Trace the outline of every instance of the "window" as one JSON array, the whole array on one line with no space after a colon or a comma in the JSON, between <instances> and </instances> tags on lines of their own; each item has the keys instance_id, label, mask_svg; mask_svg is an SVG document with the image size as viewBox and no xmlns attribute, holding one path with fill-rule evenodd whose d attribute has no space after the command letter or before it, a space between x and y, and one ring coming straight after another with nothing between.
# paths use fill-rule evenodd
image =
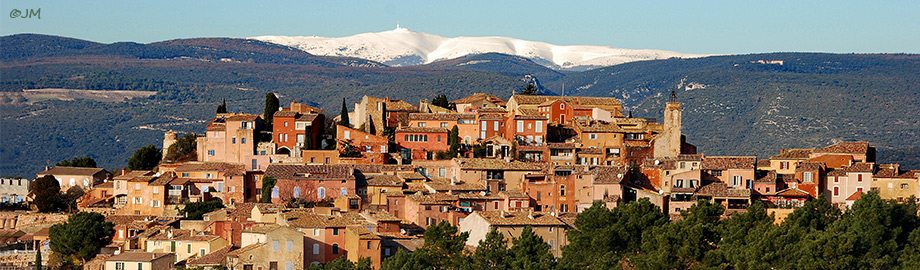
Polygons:
<instances>
[{"instance_id":1,"label":"window","mask_svg":"<svg viewBox=\"0 0 920 270\"><path fill-rule=\"evenodd\" d=\"M192 250L192 246L191 244L187 244L187 253L190 254L191 254Z\"/></svg>"},{"instance_id":2,"label":"window","mask_svg":"<svg viewBox=\"0 0 920 270\"><path fill-rule=\"evenodd\" d=\"M787 162L780 162L780 169L789 169L789 163Z\"/></svg>"},{"instance_id":3,"label":"window","mask_svg":"<svg viewBox=\"0 0 920 270\"><path fill-rule=\"evenodd\" d=\"M380 153L386 153L386 146L380 146Z\"/></svg>"},{"instance_id":4,"label":"window","mask_svg":"<svg viewBox=\"0 0 920 270\"><path fill-rule=\"evenodd\" d=\"M446 168L440 168L439 167L438 172L439 177L445 177L446 175Z\"/></svg>"},{"instance_id":5,"label":"window","mask_svg":"<svg viewBox=\"0 0 920 270\"><path fill-rule=\"evenodd\" d=\"M137 265L137 269L139 270L143 270L143 264L142 262L138 262Z\"/></svg>"},{"instance_id":6,"label":"window","mask_svg":"<svg viewBox=\"0 0 920 270\"><path fill-rule=\"evenodd\" d=\"M839 196L839 188L840 187L837 186L833 187L833 196Z\"/></svg>"},{"instance_id":7,"label":"window","mask_svg":"<svg viewBox=\"0 0 920 270\"><path fill-rule=\"evenodd\" d=\"M494 131L499 131L499 123L500 122L496 121L494 123L493 121L494 127Z\"/></svg>"},{"instance_id":8,"label":"window","mask_svg":"<svg viewBox=\"0 0 920 270\"><path fill-rule=\"evenodd\" d=\"M806 182L812 182L813 180L813 173L811 172L804 172L803 175L803 181Z\"/></svg>"},{"instance_id":9,"label":"window","mask_svg":"<svg viewBox=\"0 0 920 270\"><path fill-rule=\"evenodd\" d=\"M863 188L861 187L857 187L857 192L861 192L859 193L863 192Z\"/></svg>"},{"instance_id":10,"label":"window","mask_svg":"<svg viewBox=\"0 0 920 270\"><path fill-rule=\"evenodd\" d=\"M284 121L284 127L288 127L288 121Z\"/></svg>"},{"instance_id":11,"label":"window","mask_svg":"<svg viewBox=\"0 0 920 270\"><path fill-rule=\"evenodd\" d=\"M205 179L212 179L214 178L213 174L209 173L205 173Z\"/></svg>"},{"instance_id":12,"label":"window","mask_svg":"<svg viewBox=\"0 0 920 270\"><path fill-rule=\"evenodd\" d=\"M416 125L418 125L418 127L426 127L426 123L424 122L420 122Z\"/></svg>"},{"instance_id":13,"label":"window","mask_svg":"<svg viewBox=\"0 0 920 270\"><path fill-rule=\"evenodd\" d=\"M588 134L589 139L594 140L598 139L598 134L590 133L592 134Z\"/></svg>"},{"instance_id":14,"label":"window","mask_svg":"<svg viewBox=\"0 0 920 270\"><path fill-rule=\"evenodd\" d=\"M441 124L440 122L440 127L445 128L447 128L449 126L447 122L442 122Z\"/></svg>"},{"instance_id":15,"label":"window","mask_svg":"<svg viewBox=\"0 0 920 270\"><path fill-rule=\"evenodd\" d=\"M350 139L350 131L346 130L345 132L344 130L344 138L346 139Z\"/></svg>"},{"instance_id":16,"label":"window","mask_svg":"<svg viewBox=\"0 0 920 270\"><path fill-rule=\"evenodd\" d=\"M839 178L838 176L834 176L834 183L839 183Z\"/></svg>"},{"instance_id":17,"label":"window","mask_svg":"<svg viewBox=\"0 0 920 270\"><path fill-rule=\"evenodd\" d=\"M279 242L278 240L274 240L273 243L273 251L278 251L279 249Z\"/></svg>"},{"instance_id":18,"label":"window","mask_svg":"<svg viewBox=\"0 0 920 270\"><path fill-rule=\"evenodd\" d=\"M313 229L314 235L315 236L319 236L321 232L321 229Z\"/></svg>"},{"instance_id":19,"label":"window","mask_svg":"<svg viewBox=\"0 0 920 270\"><path fill-rule=\"evenodd\" d=\"M160 207L160 201L156 200L152 200L151 203L151 207Z\"/></svg>"},{"instance_id":20,"label":"window","mask_svg":"<svg viewBox=\"0 0 920 270\"><path fill-rule=\"evenodd\" d=\"M862 182L863 180L863 174L857 174L857 180L858 182Z\"/></svg>"},{"instance_id":21,"label":"window","mask_svg":"<svg viewBox=\"0 0 920 270\"><path fill-rule=\"evenodd\" d=\"M143 203L143 199L140 197L135 197L134 200L135 204L139 205Z\"/></svg>"},{"instance_id":22,"label":"window","mask_svg":"<svg viewBox=\"0 0 920 270\"><path fill-rule=\"evenodd\" d=\"M683 179L677 179L675 182L675 187L683 187Z\"/></svg>"},{"instance_id":23,"label":"window","mask_svg":"<svg viewBox=\"0 0 920 270\"><path fill-rule=\"evenodd\" d=\"M732 178L732 186L739 187L737 186L741 186L742 181L742 177L738 175L733 175Z\"/></svg>"},{"instance_id":24,"label":"window","mask_svg":"<svg viewBox=\"0 0 920 270\"><path fill-rule=\"evenodd\" d=\"M531 130L532 128L532 123L527 123L527 130Z\"/></svg>"},{"instance_id":25,"label":"window","mask_svg":"<svg viewBox=\"0 0 920 270\"><path fill-rule=\"evenodd\" d=\"M313 254L315 255L319 254L319 250L320 246L319 244L313 244Z\"/></svg>"},{"instance_id":26,"label":"window","mask_svg":"<svg viewBox=\"0 0 920 270\"><path fill-rule=\"evenodd\" d=\"M116 266L115 269L118 270L122 270L126 269L124 267L124 263L122 262L116 262Z\"/></svg>"},{"instance_id":27,"label":"window","mask_svg":"<svg viewBox=\"0 0 920 270\"><path fill-rule=\"evenodd\" d=\"M390 256L391 254L390 250L389 248L385 248L384 251L384 256Z\"/></svg>"},{"instance_id":28,"label":"window","mask_svg":"<svg viewBox=\"0 0 920 270\"><path fill-rule=\"evenodd\" d=\"M524 130L524 125L523 121L517 121L517 132L523 132Z\"/></svg>"},{"instance_id":29,"label":"window","mask_svg":"<svg viewBox=\"0 0 920 270\"><path fill-rule=\"evenodd\" d=\"M246 144L246 138L241 138L241 144Z\"/></svg>"},{"instance_id":30,"label":"window","mask_svg":"<svg viewBox=\"0 0 920 270\"><path fill-rule=\"evenodd\" d=\"M153 194L159 194L159 187L155 187L157 186L153 187Z\"/></svg>"},{"instance_id":31,"label":"window","mask_svg":"<svg viewBox=\"0 0 920 270\"><path fill-rule=\"evenodd\" d=\"M550 250L556 250L555 244L555 240L551 239L547 241L549 242L548 243L550 247Z\"/></svg>"},{"instance_id":32,"label":"window","mask_svg":"<svg viewBox=\"0 0 920 270\"><path fill-rule=\"evenodd\" d=\"M300 196L301 191L300 187L295 187L294 190L294 195L292 195L296 198L299 198Z\"/></svg>"},{"instance_id":33,"label":"window","mask_svg":"<svg viewBox=\"0 0 920 270\"><path fill-rule=\"evenodd\" d=\"M141 188L141 187L140 183L136 183L135 186L135 190L140 190Z\"/></svg>"},{"instance_id":34,"label":"window","mask_svg":"<svg viewBox=\"0 0 920 270\"><path fill-rule=\"evenodd\" d=\"M215 154L215 150L208 150L208 155L210 156L214 156Z\"/></svg>"},{"instance_id":35,"label":"window","mask_svg":"<svg viewBox=\"0 0 920 270\"><path fill-rule=\"evenodd\" d=\"M287 251L293 251L293 242L292 240L288 240L287 243Z\"/></svg>"},{"instance_id":36,"label":"window","mask_svg":"<svg viewBox=\"0 0 920 270\"><path fill-rule=\"evenodd\" d=\"M902 183L901 185L901 189L907 189L909 188L909 184L907 183Z\"/></svg>"},{"instance_id":37,"label":"window","mask_svg":"<svg viewBox=\"0 0 920 270\"><path fill-rule=\"evenodd\" d=\"M347 188L343 187L341 187L340 190L340 196L346 196L347 194Z\"/></svg>"},{"instance_id":38,"label":"window","mask_svg":"<svg viewBox=\"0 0 920 270\"><path fill-rule=\"evenodd\" d=\"M325 188L323 187L319 187L317 190L317 197L321 199L325 198Z\"/></svg>"},{"instance_id":39,"label":"window","mask_svg":"<svg viewBox=\"0 0 920 270\"><path fill-rule=\"evenodd\" d=\"M563 197L564 197L566 192L565 187L565 185L560 185L560 190L559 195Z\"/></svg>"},{"instance_id":40,"label":"window","mask_svg":"<svg viewBox=\"0 0 920 270\"><path fill-rule=\"evenodd\" d=\"M339 246L337 243L332 245L332 254L339 254Z\"/></svg>"},{"instance_id":41,"label":"window","mask_svg":"<svg viewBox=\"0 0 920 270\"><path fill-rule=\"evenodd\" d=\"M711 173L712 176L722 176L722 171L720 170L712 170Z\"/></svg>"},{"instance_id":42,"label":"window","mask_svg":"<svg viewBox=\"0 0 920 270\"><path fill-rule=\"evenodd\" d=\"M286 270L292 270L294 269L293 264L294 263L289 261L287 262L286 263Z\"/></svg>"},{"instance_id":43,"label":"window","mask_svg":"<svg viewBox=\"0 0 920 270\"><path fill-rule=\"evenodd\" d=\"M272 198L280 198L279 193L279 186L278 188L277 186L272 188Z\"/></svg>"},{"instance_id":44,"label":"window","mask_svg":"<svg viewBox=\"0 0 920 270\"><path fill-rule=\"evenodd\" d=\"M536 121L535 130L537 132L543 132L543 121Z\"/></svg>"}]
</instances>

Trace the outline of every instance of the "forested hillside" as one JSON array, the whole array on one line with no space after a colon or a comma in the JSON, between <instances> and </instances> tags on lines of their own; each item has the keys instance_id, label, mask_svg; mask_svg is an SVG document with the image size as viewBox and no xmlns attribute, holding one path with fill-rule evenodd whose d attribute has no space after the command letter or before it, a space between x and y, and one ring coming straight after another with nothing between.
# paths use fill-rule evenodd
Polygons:
<instances>
[{"instance_id":1,"label":"forested hillside","mask_svg":"<svg viewBox=\"0 0 920 270\"><path fill-rule=\"evenodd\" d=\"M123 165L134 150L148 144L161 145L162 131L201 132L223 98L231 111L261 114L266 92L277 92L282 104L295 100L337 113L342 99L357 103L363 94L405 100L413 104L444 93L451 101L479 91L506 98L529 82L539 82L544 93L565 95L616 96L638 117L659 118L668 92L676 88L684 109L684 134L706 154L776 154L780 148L820 147L837 140L865 140L879 147L880 162L899 162L906 168L920 168L920 114L915 106L920 99L920 55L852 55L797 53L759 54L636 62L583 72L556 72L519 57L497 54L475 55L414 67L386 67L374 62L351 58L320 57L287 47L250 40L219 38L175 40L148 44L126 43L103 44L68 38L38 35L0 36L0 121L0 176L30 176L56 161L89 155L109 170ZM19 94L21 90L43 88L157 91L151 98L108 103L95 101L27 100ZM783 60L783 64L759 64L756 60Z\"/></svg>"}]
</instances>

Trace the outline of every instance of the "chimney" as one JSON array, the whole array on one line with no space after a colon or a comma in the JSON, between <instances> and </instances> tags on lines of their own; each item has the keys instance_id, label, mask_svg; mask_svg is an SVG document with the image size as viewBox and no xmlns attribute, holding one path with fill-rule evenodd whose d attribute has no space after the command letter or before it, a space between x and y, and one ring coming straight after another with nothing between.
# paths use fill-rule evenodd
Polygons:
<instances>
[{"instance_id":1,"label":"chimney","mask_svg":"<svg viewBox=\"0 0 920 270\"><path fill-rule=\"evenodd\" d=\"M533 208L531 208L529 212L528 217L533 220L535 217L534 218Z\"/></svg>"},{"instance_id":2,"label":"chimney","mask_svg":"<svg viewBox=\"0 0 920 270\"><path fill-rule=\"evenodd\" d=\"M785 154L786 153L786 149L781 149L781 154Z\"/></svg>"}]
</instances>

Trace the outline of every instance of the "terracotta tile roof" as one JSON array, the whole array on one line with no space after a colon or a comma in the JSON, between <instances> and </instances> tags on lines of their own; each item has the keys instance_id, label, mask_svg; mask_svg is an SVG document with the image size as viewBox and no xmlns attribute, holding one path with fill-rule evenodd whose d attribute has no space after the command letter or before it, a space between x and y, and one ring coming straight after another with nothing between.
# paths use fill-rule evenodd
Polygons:
<instances>
[{"instance_id":1,"label":"terracotta tile roof","mask_svg":"<svg viewBox=\"0 0 920 270\"><path fill-rule=\"evenodd\" d=\"M413 171L418 167L413 165L409 165L375 164L356 164L351 166L360 173L369 174L373 174L386 172L407 171Z\"/></svg>"},{"instance_id":2,"label":"terracotta tile roof","mask_svg":"<svg viewBox=\"0 0 920 270\"><path fill-rule=\"evenodd\" d=\"M185 163L175 168L175 172L192 171L216 171L240 173L245 171L244 165L240 164L221 162L188 162L190 163Z\"/></svg>"},{"instance_id":3,"label":"terracotta tile roof","mask_svg":"<svg viewBox=\"0 0 920 270\"><path fill-rule=\"evenodd\" d=\"M544 115L538 114L519 114L512 117L516 120L548 120L548 117Z\"/></svg>"},{"instance_id":4,"label":"terracotta tile roof","mask_svg":"<svg viewBox=\"0 0 920 270\"><path fill-rule=\"evenodd\" d=\"M458 196L460 200L501 200L502 198L501 196L489 194L484 195L481 193L460 193L456 195Z\"/></svg>"},{"instance_id":5,"label":"terracotta tile roof","mask_svg":"<svg viewBox=\"0 0 920 270\"><path fill-rule=\"evenodd\" d=\"M464 182L452 184L451 183L449 178L444 178L436 177L430 179L433 180L424 184L434 190L439 192L448 191L483 191L487 190L486 184L482 183L476 183Z\"/></svg>"},{"instance_id":6,"label":"terracotta tile roof","mask_svg":"<svg viewBox=\"0 0 920 270\"><path fill-rule=\"evenodd\" d=\"M552 216L548 213L536 212L532 213L528 212L514 212L492 211L477 211L473 213L480 216L488 222L492 226L565 226L566 224L557 218Z\"/></svg>"},{"instance_id":7,"label":"terracotta tile roof","mask_svg":"<svg viewBox=\"0 0 920 270\"><path fill-rule=\"evenodd\" d=\"M810 197L811 195L807 192L800 190L796 188L787 188L776 193L777 196L788 197Z\"/></svg>"},{"instance_id":8,"label":"terracotta tile roof","mask_svg":"<svg viewBox=\"0 0 920 270\"><path fill-rule=\"evenodd\" d=\"M112 181L108 181L94 186L94 190L96 188L101 189L110 188L114 188L114 184Z\"/></svg>"},{"instance_id":9,"label":"terracotta tile roof","mask_svg":"<svg viewBox=\"0 0 920 270\"><path fill-rule=\"evenodd\" d=\"M485 113L479 115L479 120L502 120L504 119L504 115L499 113Z\"/></svg>"},{"instance_id":10,"label":"terracotta tile roof","mask_svg":"<svg viewBox=\"0 0 920 270\"><path fill-rule=\"evenodd\" d=\"M858 162L854 164L853 165L846 168L844 170L848 172L872 172L874 171L875 163Z\"/></svg>"},{"instance_id":11,"label":"terracotta tile roof","mask_svg":"<svg viewBox=\"0 0 920 270\"><path fill-rule=\"evenodd\" d=\"M473 120L476 118L476 114L452 113L409 113L409 121L457 121L461 119Z\"/></svg>"},{"instance_id":12,"label":"terracotta tile roof","mask_svg":"<svg viewBox=\"0 0 920 270\"><path fill-rule=\"evenodd\" d=\"M825 164L829 168L842 168L848 166L852 164L854 160L853 161L852 155L847 155L829 154L827 155L823 155L807 160L813 162L820 162Z\"/></svg>"},{"instance_id":13,"label":"terracotta tile roof","mask_svg":"<svg viewBox=\"0 0 920 270\"><path fill-rule=\"evenodd\" d=\"M274 113L273 117L296 117L299 113L294 111L286 110L282 111L278 111Z\"/></svg>"},{"instance_id":14,"label":"terracotta tile roof","mask_svg":"<svg viewBox=\"0 0 920 270\"><path fill-rule=\"evenodd\" d=\"M255 243L257 244L252 244L226 253L226 257L238 257L241 255L247 254L247 253L261 248L267 245L266 243Z\"/></svg>"},{"instance_id":15,"label":"terracotta tile roof","mask_svg":"<svg viewBox=\"0 0 920 270\"><path fill-rule=\"evenodd\" d=\"M485 108L480 108L476 111L479 113L499 113L503 114L508 112L508 110L504 108L498 107L483 107Z\"/></svg>"},{"instance_id":16,"label":"terracotta tile roof","mask_svg":"<svg viewBox=\"0 0 920 270\"><path fill-rule=\"evenodd\" d=\"M401 100L391 100L387 102L386 103L386 110L389 111L408 111L417 112L418 108L412 105L405 101Z\"/></svg>"},{"instance_id":17,"label":"terracotta tile roof","mask_svg":"<svg viewBox=\"0 0 920 270\"><path fill-rule=\"evenodd\" d=\"M74 167L60 166L56 166L37 174L40 175L49 175L47 174L56 175L78 175L91 176L101 172L106 171L102 168L96 168Z\"/></svg>"},{"instance_id":18,"label":"terracotta tile roof","mask_svg":"<svg viewBox=\"0 0 920 270\"><path fill-rule=\"evenodd\" d=\"M723 170L740 169L745 170L749 169L752 170L755 168L756 156L707 156L702 160L701 168L705 170Z\"/></svg>"},{"instance_id":19,"label":"terracotta tile roof","mask_svg":"<svg viewBox=\"0 0 920 270\"><path fill-rule=\"evenodd\" d=\"M835 169L829 168L826 174L828 176L846 176L846 172L845 169Z\"/></svg>"},{"instance_id":20,"label":"terracotta tile roof","mask_svg":"<svg viewBox=\"0 0 920 270\"><path fill-rule=\"evenodd\" d=\"M572 149L576 148L575 144L573 143L548 143L546 144L549 149Z\"/></svg>"},{"instance_id":21,"label":"terracotta tile roof","mask_svg":"<svg viewBox=\"0 0 920 270\"><path fill-rule=\"evenodd\" d=\"M222 123L218 123L212 122L213 123L209 123L206 128L207 131L225 131L226 129L226 124L221 122Z\"/></svg>"},{"instance_id":22,"label":"terracotta tile roof","mask_svg":"<svg viewBox=\"0 0 920 270\"><path fill-rule=\"evenodd\" d=\"M778 178L777 177L777 173L773 170L769 170L771 171L768 171L764 174L756 179L755 182L762 183L776 183Z\"/></svg>"},{"instance_id":23,"label":"terracotta tile roof","mask_svg":"<svg viewBox=\"0 0 920 270\"><path fill-rule=\"evenodd\" d=\"M361 214L372 219L377 221L378 222L400 222L403 220L386 211L379 211L367 210L361 213Z\"/></svg>"},{"instance_id":24,"label":"terracotta tile roof","mask_svg":"<svg viewBox=\"0 0 920 270\"><path fill-rule=\"evenodd\" d=\"M471 103L483 100L486 100L492 103L503 107L506 103L505 101L497 97L490 95L482 93L476 93L472 95L453 101L450 103L459 104L464 104Z\"/></svg>"},{"instance_id":25,"label":"terracotta tile roof","mask_svg":"<svg viewBox=\"0 0 920 270\"><path fill-rule=\"evenodd\" d=\"M243 232L248 233L264 234L275 230L284 227L277 224L269 223L261 223L259 224L255 224L252 226L243 230Z\"/></svg>"},{"instance_id":26,"label":"terracotta tile roof","mask_svg":"<svg viewBox=\"0 0 920 270\"><path fill-rule=\"evenodd\" d=\"M747 189L741 189L729 188L727 184L723 183L715 182L707 185L701 186L695 195L702 196L721 197L740 198L744 198L749 199L751 195L751 190Z\"/></svg>"},{"instance_id":27,"label":"terracotta tile roof","mask_svg":"<svg viewBox=\"0 0 920 270\"><path fill-rule=\"evenodd\" d=\"M599 166L592 168L591 172L595 174L596 176L593 183L602 184L618 184L622 183L626 176L626 171L627 171L625 167L618 167Z\"/></svg>"},{"instance_id":28,"label":"terracotta tile roof","mask_svg":"<svg viewBox=\"0 0 920 270\"><path fill-rule=\"evenodd\" d=\"M844 200L848 201L855 201L861 198L861 196L865 193L858 191L856 192L855 192Z\"/></svg>"},{"instance_id":29,"label":"terracotta tile roof","mask_svg":"<svg viewBox=\"0 0 920 270\"><path fill-rule=\"evenodd\" d=\"M417 180L426 180L427 178L423 175L415 171L410 171L412 172L398 172L397 175L400 178L406 181Z\"/></svg>"},{"instance_id":30,"label":"terracotta tile roof","mask_svg":"<svg viewBox=\"0 0 920 270\"><path fill-rule=\"evenodd\" d=\"M450 195L442 193L433 193L425 195L420 194L412 195L407 196L407 199L414 201L421 205L447 205L452 204L450 203L459 199L457 195Z\"/></svg>"},{"instance_id":31,"label":"terracotta tile roof","mask_svg":"<svg viewBox=\"0 0 920 270\"><path fill-rule=\"evenodd\" d=\"M539 166L518 161L514 161L508 162L504 160L496 159L470 158L455 158L456 162L459 163L461 170L502 170L525 171L539 171L543 169Z\"/></svg>"},{"instance_id":32,"label":"terracotta tile roof","mask_svg":"<svg viewBox=\"0 0 920 270\"><path fill-rule=\"evenodd\" d=\"M771 157L771 159L781 159L785 160L794 159L808 159L813 151L813 149L790 149L785 153L777 155Z\"/></svg>"},{"instance_id":33,"label":"terracotta tile roof","mask_svg":"<svg viewBox=\"0 0 920 270\"><path fill-rule=\"evenodd\" d=\"M777 173L777 179L785 183L797 182L801 182L795 176L795 174L781 174Z\"/></svg>"},{"instance_id":34,"label":"terracotta tile roof","mask_svg":"<svg viewBox=\"0 0 920 270\"><path fill-rule=\"evenodd\" d=\"M129 180L136 177L143 176L151 176L155 173L151 171L133 171L125 173L125 174L114 177L113 180Z\"/></svg>"},{"instance_id":35,"label":"terracotta tile roof","mask_svg":"<svg viewBox=\"0 0 920 270\"><path fill-rule=\"evenodd\" d=\"M393 175L370 175L366 176L367 186L391 186L400 187L404 185L404 181L398 177Z\"/></svg>"},{"instance_id":36,"label":"terracotta tile roof","mask_svg":"<svg viewBox=\"0 0 920 270\"><path fill-rule=\"evenodd\" d=\"M829 153L852 154L866 154L869 150L869 142L838 142L838 143L822 148L818 149L813 152L818 153Z\"/></svg>"},{"instance_id":37,"label":"terracotta tile roof","mask_svg":"<svg viewBox=\"0 0 920 270\"><path fill-rule=\"evenodd\" d=\"M224 260L227 254L231 250L232 246L228 246L215 251L213 251L203 256L189 261L186 265L195 266L224 265Z\"/></svg>"},{"instance_id":38,"label":"terracotta tile roof","mask_svg":"<svg viewBox=\"0 0 920 270\"><path fill-rule=\"evenodd\" d=\"M590 123L582 123L581 121L577 121L573 124L583 132L598 133L625 133L626 131L619 126L615 124L597 121L593 121Z\"/></svg>"},{"instance_id":39,"label":"terracotta tile roof","mask_svg":"<svg viewBox=\"0 0 920 270\"><path fill-rule=\"evenodd\" d=\"M110 262L151 262L158 259L168 256L172 256L172 253L159 253L137 252L124 252L120 254L110 257L105 261Z\"/></svg>"},{"instance_id":40,"label":"terracotta tile roof","mask_svg":"<svg viewBox=\"0 0 920 270\"><path fill-rule=\"evenodd\" d=\"M193 242L209 242L217 240L221 238L220 236L209 234L205 234L205 232L192 233L191 231L183 230L173 230L173 235L170 239L168 233L161 233L149 238L149 240L156 241L164 241L171 240Z\"/></svg>"},{"instance_id":41,"label":"terracotta tile roof","mask_svg":"<svg viewBox=\"0 0 920 270\"><path fill-rule=\"evenodd\" d=\"M704 155L700 154L679 154L675 159L675 160L680 161L702 161Z\"/></svg>"},{"instance_id":42,"label":"terracotta tile roof","mask_svg":"<svg viewBox=\"0 0 920 270\"><path fill-rule=\"evenodd\" d=\"M450 130L446 128L436 127L400 127L396 129L396 134L403 133L448 133Z\"/></svg>"},{"instance_id":43,"label":"terracotta tile roof","mask_svg":"<svg viewBox=\"0 0 920 270\"><path fill-rule=\"evenodd\" d=\"M163 186L167 185L171 182L177 178L177 177L170 175L166 176L161 176L154 179L150 182L149 181L148 185L153 186Z\"/></svg>"},{"instance_id":44,"label":"terracotta tile roof","mask_svg":"<svg viewBox=\"0 0 920 270\"><path fill-rule=\"evenodd\" d=\"M354 169L348 165L282 165L270 164L264 174L266 177L270 176L280 180L355 180Z\"/></svg>"},{"instance_id":45,"label":"terracotta tile roof","mask_svg":"<svg viewBox=\"0 0 920 270\"><path fill-rule=\"evenodd\" d=\"M303 121L312 122L318 118L319 116L319 114L300 114L294 119L297 121Z\"/></svg>"},{"instance_id":46,"label":"terracotta tile roof","mask_svg":"<svg viewBox=\"0 0 920 270\"><path fill-rule=\"evenodd\" d=\"M677 167L677 163L676 159L664 158L649 159L651 158L643 160L643 168L652 168L664 170L675 170Z\"/></svg>"},{"instance_id":47,"label":"terracotta tile roof","mask_svg":"<svg viewBox=\"0 0 920 270\"><path fill-rule=\"evenodd\" d=\"M546 96L542 95L538 96L532 95L514 95L512 99L516 100L519 105L537 105L549 101L560 100L575 105L617 105L622 104L616 98L608 97L594 97L572 96Z\"/></svg>"},{"instance_id":48,"label":"terracotta tile roof","mask_svg":"<svg viewBox=\"0 0 920 270\"><path fill-rule=\"evenodd\" d=\"M136 221L152 220L157 216L147 215L110 215L105 217L105 221L111 222L116 225L126 225L132 223Z\"/></svg>"},{"instance_id":49,"label":"terracotta tile roof","mask_svg":"<svg viewBox=\"0 0 920 270\"><path fill-rule=\"evenodd\" d=\"M529 199L530 197L526 194L522 192L518 191L502 191L498 192L498 195L505 198L522 199Z\"/></svg>"},{"instance_id":50,"label":"terracotta tile roof","mask_svg":"<svg viewBox=\"0 0 920 270\"><path fill-rule=\"evenodd\" d=\"M757 161L756 166L759 167L770 167L772 166L770 160L768 159L761 159Z\"/></svg>"},{"instance_id":51,"label":"terracotta tile roof","mask_svg":"<svg viewBox=\"0 0 920 270\"><path fill-rule=\"evenodd\" d=\"M254 121L262 117L260 115L248 114L237 114L226 118L228 122L229 121Z\"/></svg>"},{"instance_id":52,"label":"terracotta tile roof","mask_svg":"<svg viewBox=\"0 0 920 270\"><path fill-rule=\"evenodd\" d=\"M796 169L797 173L799 171L818 171L824 168L824 163L812 162L802 162L797 165Z\"/></svg>"},{"instance_id":53,"label":"terracotta tile roof","mask_svg":"<svg viewBox=\"0 0 920 270\"><path fill-rule=\"evenodd\" d=\"M349 227L345 229L357 235L359 239L381 239L381 238L372 232L367 229L368 228L361 226L363 227Z\"/></svg>"}]
</instances>

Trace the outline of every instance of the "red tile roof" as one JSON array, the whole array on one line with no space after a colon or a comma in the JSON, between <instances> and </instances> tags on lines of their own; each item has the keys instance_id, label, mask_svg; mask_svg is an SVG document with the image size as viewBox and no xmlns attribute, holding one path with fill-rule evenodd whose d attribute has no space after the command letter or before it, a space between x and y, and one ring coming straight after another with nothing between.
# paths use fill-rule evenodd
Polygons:
<instances>
[{"instance_id":1,"label":"red tile roof","mask_svg":"<svg viewBox=\"0 0 920 270\"><path fill-rule=\"evenodd\" d=\"M270 164L264 174L266 177L270 176L280 180L284 179L289 180L355 180L354 169L348 165L288 165Z\"/></svg>"},{"instance_id":2,"label":"red tile roof","mask_svg":"<svg viewBox=\"0 0 920 270\"><path fill-rule=\"evenodd\" d=\"M751 170L755 169L756 156L708 156L703 158L701 166L702 169L711 170L729 170L734 169Z\"/></svg>"},{"instance_id":3,"label":"red tile roof","mask_svg":"<svg viewBox=\"0 0 920 270\"><path fill-rule=\"evenodd\" d=\"M75 167L60 166L56 166L37 174L40 175L78 175L91 176L101 172L106 171L102 168L97 168Z\"/></svg>"},{"instance_id":4,"label":"red tile roof","mask_svg":"<svg viewBox=\"0 0 920 270\"><path fill-rule=\"evenodd\" d=\"M463 119L472 120L476 118L476 114L454 113L409 113L409 121L457 121Z\"/></svg>"},{"instance_id":5,"label":"red tile roof","mask_svg":"<svg viewBox=\"0 0 920 270\"><path fill-rule=\"evenodd\" d=\"M168 256L173 256L173 253L159 253L137 252L124 252L120 254L110 257L105 261L110 262L151 262L158 259Z\"/></svg>"},{"instance_id":6,"label":"red tile roof","mask_svg":"<svg viewBox=\"0 0 920 270\"><path fill-rule=\"evenodd\" d=\"M477 211L473 213L480 216L488 222L492 226L565 226L566 224L557 218L548 213L536 212L515 212L493 211Z\"/></svg>"},{"instance_id":7,"label":"red tile roof","mask_svg":"<svg viewBox=\"0 0 920 270\"><path fill-rule=\"evenodd\" d=\"M436 127L400 127L396 129L396 134L403 133L447 133L451 131L446 128Z\"/></svg>"},{"instance_id":8,"label":"red tile roof","mask_svg":"<svg viewBox=\"0 0 920 270\"><path fill-rule=\"evenodd\" d=\"M503 106L507 103L505 101L495 96L482 93L476 93L472 95L453 101L450 103L459 104L466 104L475 102L483 100L486 100L490 102L499 106Z\"/></svg>"},{"instance_id":9,"label":"red tile roof","mask_svg":"<svg viewBox=\"0 0 920 270\"><path fill-rule=\"evenodd\" d=\"M869 142L838 142L838 143L822 148L818 149L813 152L818 153L830 153L853 154L867 154L869 147Z\"/></svg>"},{"instance_id":10,"label":"red tile roof","mask_svg":"<svg viewBox=\"0 0 920 270\"><path fill-rule=\"evenodd\" d=\"M780 159L784 160L795 159L808 159L813 151L813 149L790 149L785 153L777 155L771 157L771 159Z\"/></svg>"}]
</instances>

